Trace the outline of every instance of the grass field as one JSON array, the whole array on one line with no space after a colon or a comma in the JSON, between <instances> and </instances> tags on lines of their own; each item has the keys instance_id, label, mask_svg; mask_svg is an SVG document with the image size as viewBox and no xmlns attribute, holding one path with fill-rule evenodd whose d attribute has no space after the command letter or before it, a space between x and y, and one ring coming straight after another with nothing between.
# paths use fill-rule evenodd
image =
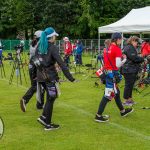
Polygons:
<instances>
[{"instance_id":1,"label":"grass field","mask_svg":"<svg viewBox=\"0 0 150 150\"><path fill-rule=\"evenodd\" d=\"M19 103L20 99L30 85L28 79L28 85L23 82L22 86L16 84L16 79L13 80L13 84L9 86L8 82L11 70L8 62L4 62L7 78L5 79L0 78L0 115L4 121L5 127L4 135L0 141L0 150L42 150L40 149L49 150L150 150L150 110L144 110L140 107L146 106L150 107L150 95L148 95L143 97L144 94L150 91L149 87L140 94L138 94L135 90L133 94L137 103L134 107L134 112L125 118L121 118L121 117L117 108L114 101L110 102L106 108L105 113L110 115L110 121L107 123L98 123L94 122L95 114L98 108L99 103L103 94L104 85L95 88L94 83L97 79L91 77L91 75L85 74L78 74L74 75L76 79L79 79L79 82L75 83L67 82L63 82L60 86L62 95L56 100L54 107L53 122L60 124L61 126L60 130L46 132L40 124L36 120L42 112L37 110L35 106L36 102L35 95L27 106L27 112L23 113L20 109ZM123 87L121 87L121 97L123 93ZM89 62L88 61L87 57L85 57L85 61ZM124 84L122 80L121 86Z\"/></svg>"}]
</instances>

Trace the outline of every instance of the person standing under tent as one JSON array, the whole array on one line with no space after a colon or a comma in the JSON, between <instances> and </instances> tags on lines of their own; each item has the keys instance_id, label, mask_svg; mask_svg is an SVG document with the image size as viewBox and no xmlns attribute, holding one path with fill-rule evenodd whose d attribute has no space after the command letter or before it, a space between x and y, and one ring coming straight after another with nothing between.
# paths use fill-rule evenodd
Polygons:
<instances>
[{"instance_id":1,"label":"person standing under tent","mask_svg":"<svg viewBox=\"0 0 150 150\"><path fill-rule=\"evenodd\" d=\"M100 64L104 65L103 64L103 53L104 49L102 52L100 51L97 57L97 65L100 60ZM103 49L108 48L109 48L110 44L111 44L111 40L110 39L106 39L104 42L105 48Z\"/></svg>"},{"instance_id":2,"label":"person standing under tent","mask_svg":"<svg viewBox=\"0 0 150 150\"><path fill-rule=\"evenodd\" d=\"M125 63L126 59L125 57L123 60L121 60L122 54L120 47L119 47L122 41L122 36L121 34L116 32L117 33L113 33L111 39L111 43L109 47L104 50L104 67L106 74L106 81L104 95L99 105L99 107L97 113L95 117L95 121L98 122L104 122L109 121L109 118L103 115L103 113L108 102L112 101L113 97L115 100L116 104L120 111L121 116L123 117L127 115L133 111L133 109L132 108L128 108L124 109L120 97L120 93L119 89L117 85L120 81L121 80L121 76L119 73L118 68L122 66Z\"/></svg>"},{"instance_id":3,"label":"person standing under tent","mask_svg":"<svg viewBox=\"0 0 150 150\"><path fill-rule=\"evenodd\" d=\"M124 95L123 95L125 102L122 104L125 105L129 106L135 104L135 102L133 100L132 96L132 92L135 82L137 78L137 75L140 70L141 63L144 62L144 58L139 56L138 55L137 50L136 50L138 46L139 41L140 41L138 37L136 36L132 36L128 39L127 43L127 47L126 45L124 49L124 53L127 57L127 60L123 66L122 68L122 72L124 76L125 80Z\"/></svg>"},{"instance_id":4,"label":"person standing under tent","mask_svg":"<svg viewBox=\"0 0 150 150\"><path fill-rule=\"evenodd\" d=\"M144 40L146 41L142 43L141 47L141 51L142 57L146 57L146 56L150 55L150 39L146 39L148 40Z\"/></svg>"}]
</instances>

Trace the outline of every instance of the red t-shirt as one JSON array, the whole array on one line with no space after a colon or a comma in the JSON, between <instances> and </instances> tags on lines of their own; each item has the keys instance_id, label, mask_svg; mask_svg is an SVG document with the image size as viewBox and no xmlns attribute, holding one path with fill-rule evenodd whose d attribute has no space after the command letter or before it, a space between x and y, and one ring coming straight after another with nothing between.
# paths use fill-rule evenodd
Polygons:
<instances>
[{"instance_id":1,"label":"red t-shirt","mask_svg":"<svg viewBox=\"0 0 150 150\"><path fill-rule=\"evenodd\" d=\"M64 43L64 51L65 55L71 55L72 51L72 46L70 42L68 41Z\"/></svg>"},{"instance_id":2,"label":"red t-shirt","mask_svg":"<svg viewBox=\"0 0 150 150\"><path fill-rule=\"evenodd\" d=\"M141 47L141 50L142 56L148 56L150 53L150 44L145 42L144 42Z\"/></svg>"},{"instance_id":3,"label":"red t-shirt","mask_svg":"<svg viewBox=\"0 0 150 150\"><path fill-rule=\"evenodd\" d=\"M109 48L108 49L108 53L105 47L104 52L104 68L107 70L118 70L118 68L116 66L116 58L119 57L121 58L122 56L122 52L120 48L116 45L115 44L111 44Z\"/></svg>"}]
</instances>

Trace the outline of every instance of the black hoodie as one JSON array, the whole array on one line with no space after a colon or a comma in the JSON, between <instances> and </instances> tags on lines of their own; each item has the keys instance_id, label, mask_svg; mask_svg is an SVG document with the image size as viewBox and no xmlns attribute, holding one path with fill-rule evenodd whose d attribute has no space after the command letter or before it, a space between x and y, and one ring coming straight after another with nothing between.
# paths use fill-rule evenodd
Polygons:
<instances>
[{"instance_id":1,"label":"black hoodie","mask_svg":"<svg viewBox=\"0 0 150 150\"><path fill-rule=\"evenodd\" d=\"M67 66L62 59L59 53L59 50L57 46L52 43L49 43L48 48L48 53L46 54L40 54L37 48L36 57L40 58L42 66L42 71L41 69L37 69L37 81L39 82L43 82L58 81L59 79L58 74L55 67L56 61L61 68L66 78L72 82L75 80L70 73L68 68ZM43 73L45 73L47 77L47 78L46 80L43 76Z\"/></svg>"}]
</instances>

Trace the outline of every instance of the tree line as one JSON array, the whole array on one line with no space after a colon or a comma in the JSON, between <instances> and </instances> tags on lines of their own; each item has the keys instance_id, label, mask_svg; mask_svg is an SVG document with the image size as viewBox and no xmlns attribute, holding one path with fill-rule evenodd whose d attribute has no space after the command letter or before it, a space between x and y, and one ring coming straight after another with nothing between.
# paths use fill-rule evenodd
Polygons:
<instances>
[{"instance_id":1,"label":"tree line","mask_svg":"<svg viewBox=\"0 0 150 150\"><path fill-rule=\"evenodd\" d=\"M49 26L53 26L60 35L59 39L64 36L67 36L71 38L82 38L86 39L91 38L97 38L98 32L98 27L114 22L125 16L131 9L136 8L144 7L150 5L150 0L39 0L41 1L35 0L0 0L0 38L7 39L5 38L13 39L17 37L17 35L22 33L26 37L24 38L28 39L33 36L34 31L41 29L42 30Z\"/></svg>"}]
</instances>

